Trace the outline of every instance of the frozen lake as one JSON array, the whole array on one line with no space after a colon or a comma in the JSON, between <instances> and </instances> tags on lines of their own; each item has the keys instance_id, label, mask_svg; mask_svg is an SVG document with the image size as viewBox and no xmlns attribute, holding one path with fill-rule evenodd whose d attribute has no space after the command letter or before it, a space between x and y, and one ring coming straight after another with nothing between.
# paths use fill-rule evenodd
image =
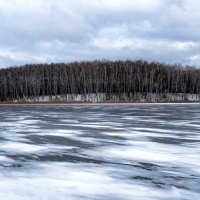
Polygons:
<instances>
[{"instance_id":1,"label":"frozen lake","mask_svg":"<svg viewBox=\"0 0 200 200\"><path fill-rule=\"evenodd\" d=\"M101 200L152 199L167 199L180 200L185 199L200 200L200 104L185 104L157 105L149 104L121 105L0 105L0 199L15 200L30 199L49 200L84 199Z\"/></svg>"}]
</instances>

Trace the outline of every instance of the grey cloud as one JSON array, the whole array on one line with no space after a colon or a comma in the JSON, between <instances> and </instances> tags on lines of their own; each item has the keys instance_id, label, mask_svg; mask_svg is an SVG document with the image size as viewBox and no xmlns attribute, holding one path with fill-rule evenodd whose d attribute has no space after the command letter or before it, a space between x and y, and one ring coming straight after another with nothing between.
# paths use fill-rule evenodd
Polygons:
<instances>
[{"instance_id":1,"label":"grey cloud","mask_svg":"<svg viewBox=\"0 0 200 200\"><path fill-rule=\"evenodd\" d=\"M31 0L28 2L24 0L13 0L9 1L3 0L0 3L0 66L19 65L29 63L52 62L70 62L76 60L111 59L109 60L122 59L144 59L152 61L158 61L170 63L194 64L199 66L200 56L200 17L199 10L200 4L198 0L147 0L142 1L130 0L96 0L92 1L86 0L80 0L76 1L68 0L62 0L58 1L54 0L45 1L39 0Z\"/></svg>"}]
</instances>

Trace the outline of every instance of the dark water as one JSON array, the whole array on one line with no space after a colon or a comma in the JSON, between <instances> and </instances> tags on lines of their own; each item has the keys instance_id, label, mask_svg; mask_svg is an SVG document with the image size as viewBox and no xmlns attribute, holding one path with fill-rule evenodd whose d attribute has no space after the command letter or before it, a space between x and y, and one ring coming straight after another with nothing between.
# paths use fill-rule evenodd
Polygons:
<instances>
[{"instance_id":1,"label":"dark water","mask_svg":"<svg viewBox=\"0 0 200 200\"><path fill-rule=\"evenodd\" d=\"M133 199L185 199L200 200L200 104L152 105L119 105L26 105L0 106L0 199L5 200L33 199L46 200L52 199L56 200L69 199L114 199L118 200Z\"/></svg>"}]
</instances>

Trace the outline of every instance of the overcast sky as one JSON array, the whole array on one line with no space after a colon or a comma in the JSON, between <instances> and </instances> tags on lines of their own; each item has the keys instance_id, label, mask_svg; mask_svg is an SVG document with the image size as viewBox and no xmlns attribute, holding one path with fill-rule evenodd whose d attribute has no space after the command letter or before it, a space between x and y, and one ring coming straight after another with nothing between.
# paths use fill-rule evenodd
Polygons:
<instances>
[{"instance_id":1,"label":"overcast sky","mask_svg":"<svg viewBox=\"0 0 200 200\"><path fill-rule=\"evenodd\" d=\"M150 61L156 61L170 63L179 63L200 66L200 0L0 0L0 66L6 66L21 65L27 63L62 62L69 62L77 60L83 60L106 59L112 60L125 59L144 59Z\"/></svg>"}]
</instances>

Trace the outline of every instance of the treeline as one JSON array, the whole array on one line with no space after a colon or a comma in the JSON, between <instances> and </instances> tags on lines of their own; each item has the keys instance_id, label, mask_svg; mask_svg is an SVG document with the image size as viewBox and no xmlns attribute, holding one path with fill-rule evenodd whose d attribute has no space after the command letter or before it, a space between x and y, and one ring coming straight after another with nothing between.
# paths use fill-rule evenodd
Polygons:
<instances>
[{"instance_id":1,"label":"treeline","mask_svg":"<svg viewBox=\"0 0 200 200\"><path fill-rule=\"evenodd\" d=\"M145 61L140 60L138 61L114 61L116 62L106 61L80 62L76 62L68 64L61 63L59 64L39 64L27 65L20 67L16 67L0 69L0 101L11 101L25 97L46 96L52 96L68 94L86 94L95 93L93 94L104 93L109 95L116 94L131 95L139 93L144 95L148 93L159 93L166 94L168 93L199 94L200 90L200 69L192 67L183 67L179 65L170 65L153 62L149 63Z\"/></svg>"}]
</instances>

